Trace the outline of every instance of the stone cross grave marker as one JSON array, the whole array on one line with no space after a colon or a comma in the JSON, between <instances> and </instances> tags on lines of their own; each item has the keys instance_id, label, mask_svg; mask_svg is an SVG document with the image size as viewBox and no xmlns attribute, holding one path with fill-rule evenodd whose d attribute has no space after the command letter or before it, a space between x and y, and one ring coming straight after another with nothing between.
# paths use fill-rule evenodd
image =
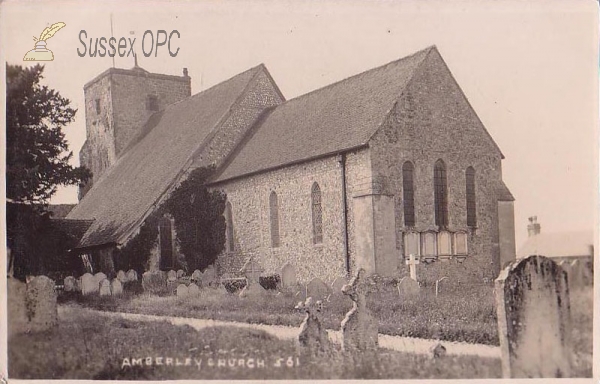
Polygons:
<instances>
[{"instance_id":1,"label":"stone cross grave marker","mask_svg":"<svg viewBox=\"0 0 600 384\"><path fill-rule=\"evenodd\" d=\"M322 308L323 310L322 302L309 297L298 307L305 310L306 316L300 327L300 331L298 336L298 340L301 346L308 348L312 355L329 351L330 349L330 343L326 329L321 318Z\"/></svg>"},{"instance_id":2,"label":"stone cross grave marker","mask_svg":"<svg viewBox=\"0 0 600 384\"><path fill-rule=\"evenodd\" d=\"M103 279L99 284L99 292L100 296L109 296L111 295L110 282L108 279Z\"/></svg>"},{"instance_id":3,"label":"stone cross grave marker","mask_svg":"<svg viewBox=\"0 0 600 384\"><path fill-rule=\"evenodd\" d=\"M420 263L419 259L415 258L415 254L410 254L408 260L405 261L406 265L410 266L409 267L410 273L410 278L416 281L417 281L417 275L416 266Z\"/></svg>"},{"instance_id":4,"label":"stone cross grave marker","mask_svg":"<svg viewBox=\"0 0 600 384\"><path fill-rule=\"evenodd\" d=\"M495 283L496 299L503 374L504 378L550 378L571 377L571 365L570 360L573 353L570 340L570 313L569 292L566 273L551 259L541 256L531 256L511 262L499 275Z\"/></svg>"},{"instance_id":5,"label":"stone cross grave marker","mask_svg":"<svg viewBox=\"0 0 600 384\"><path fill-rule=\"evenodd\" d=\"M99 285L96 279L93 275L89 273L85 273L85 274L81 276L81 285L82 295L87 295L91 294L96 293L99 291Z\"/></svg>"},{"instance_id":6,"label":"stone cross grave marker","mask_svg":"<svg viewBox=\"0 0 600 384\"><path fill-rule=\"evenodd\" d=\"M57 299L57 295L54 289L55 285L53 280L45 276L36 276L27 284L26 291L26 306L30 329L33 331L38 331L50 329L58 324Z\"/></svg>"},{"instance_id":7,"label":"stone cross grave marker","mask_svg":"<svg viewBox=\"0 0 600 384\"><path fill-rule=\"evenodd\" d=\"M296 273L294 266L289 263L287 263L282 267L281 272L281 280L282 288L289 288L294 287L298 284L297 280Z\"/></svg>"},{"instance_id":8,"label":"stone cross grave marker","mask_svg":"<svg viewBox=\"0 0 600 384\"><path fill-rule=\"evenodd\" d=\"M113 296L121 296L123 293L123 285L121 281L117 278L116 278L112 280L110 287L111 292Z\"/></svg>"},{"instance_id":9,"label":"stone cross grave marker","mask_svg":"<svg viewBox=\"0 0 600 384\"><path fill-rule=\"evenodd\" d=\"M246 277L247 283L240 293L240 297L245 297L249 295L257 294L261 294L265 292L264 288L260 285L259 280L260 275L264 270L254 259L253 257L250 257L245 263L243 267L239 270Z\"/></svg>"},{"instance_id":10,"label":"stone cross grave marker","mask_svg":"<svg viewBox=\"0 0 600 384\"><path fill-rule=\"evenodd\" d=\"M344 351L364 351L370 349L376 349L378 346L378 322L367 307L367 297L376 288L374 282L366 276L366 271L361 268L350 282L350 283L344 286L343 293L349 296L353 302L353 307L346 315L341 324L342 332L342 347Z\"/></svg>"}]
</instances>

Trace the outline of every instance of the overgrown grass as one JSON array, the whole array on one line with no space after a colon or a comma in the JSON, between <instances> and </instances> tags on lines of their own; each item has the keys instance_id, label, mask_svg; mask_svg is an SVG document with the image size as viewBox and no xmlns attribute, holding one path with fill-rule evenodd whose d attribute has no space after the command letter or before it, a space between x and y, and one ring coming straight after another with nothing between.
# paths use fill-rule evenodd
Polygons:
<instances>
[{"instance_id":1,"label":"overgrown grass","mask_svg":"<svg viewBox=\"0 0 600 384\"><path fill-rule=\"evenodd\" d=\"M379 320L379 331L385 334L424 338L437 338L444 340L498 345L497 324L492 286L479 286L476 290L465 287L463 291L448 291L440 293L437 298L431 289L423 289L418 296L401 298L396 290L390 290L372 294L369 305ZM233 294L226 294L211 290L205 290L201 296L192 298L178 298L174 296L159 297L152 295L130 295L120 298L89 296L76 296L71 299L87 307L104 310L157 315L224 320L277 325L300 326L305 314L294 309L295 305L305 297L294 295L278 295L269 291L262 297L250 299L241 298ZM326 301L323 316L326 327L330 329L339 329L344 316L352 308L352 302L347 296L338 295Z\"/></svg>"},{"instance_id":2,"label":"overgrown grass","mask_svg":"<svg viewBox=\"0 0 600 384\"><path fill-rule=\"evenodd\" d=\"M175 326L162 322L136 322L92 315L74 308L67 308L62 315L60 325L51 331L15 335L9 341L9 377L24 379L95 379L112 380L116 379L139 380L214 379L397 379L428 378L488 378L501 377L500 360L471 357L452 357L448 356L433 360L421 355L413 355L381 350L353 355L340 351L338 346L326 356L313 357L292 341L283 341L261 331L229 327L215 327L196 331L186 326ZM236 361L235 367L208 366L211 357L218 364L218 358ZM129 366L124 359L144 359L141 364L146 364L146 357L152 358L152 366ZM178 359L182 364L186 358L192 359L189 366L166 366L166 358ZM255 368L240 367L239 360L254 359ZM162 365L156 366L156 357L163 357ZM275 367L278 358L283 358L283 366ZM256 365L259 360L265 361L264 368ZM199 370L194 359L203 361ZM292 367L287 366L288 357L293 363Z\"/></svg>"}]
</instances>

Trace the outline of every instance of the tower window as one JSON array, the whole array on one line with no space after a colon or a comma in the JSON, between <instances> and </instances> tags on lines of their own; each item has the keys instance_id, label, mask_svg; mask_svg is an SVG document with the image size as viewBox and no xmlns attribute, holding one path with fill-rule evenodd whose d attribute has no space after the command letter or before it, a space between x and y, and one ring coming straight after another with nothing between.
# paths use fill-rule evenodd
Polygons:
<instances>
[{"instance_id":1,"label":"tower window","mask_svg":"<svg viewBox=\"0 0 600 384\"><path fill-rule=\"evenodd\" d=\"M466 171L466 197L467 219L467 225L472 228L474 228L477 226L476 205L475 177L475 171L473 167L468 167Z\"/></svg>"},{"instance_id":2,"label":"tower window","mask_svg":"<svg viewBox=\"0 0 600 384\"><path fill-rule=\"evenodd\" d=\"M148 95L147 102L147 110L154 111L158 111L159 109L158 97L155 95Z\"/></svg>"},{"instance_id":3,"label":"tower window","mask_svg":"<svg viewBox=\"0 0 600 384\"><path fill-rule=\"evenodd\" d=\"M445 163L440 159L435 163L434 170L434 189L435 211L435 224L443 229L448 226L448 202L447 179Z\"/></svg>"},{"instance_id":4,"label":"tower window","mask_svg":"<svg viewBox=\"0 0 600 384\"><path fill-rule=\"evenodd\" d=\"M97 114L100 114L101 112L101 106L100 99L98 98L96 99L95 100L95 109Z\"/></svg>"},{"instance_id":5,"label":"tower window","mask_svg":"<svg viewBox=\"0 0 600 384\"><path fill-rule=\"evenodd\" d=\"M415 218L414 195L414 165L408 161L403 164L402 170L403 182L403 194L404 216L404 225L410 227L415 225Z\"/></svg>"}]
</instances>

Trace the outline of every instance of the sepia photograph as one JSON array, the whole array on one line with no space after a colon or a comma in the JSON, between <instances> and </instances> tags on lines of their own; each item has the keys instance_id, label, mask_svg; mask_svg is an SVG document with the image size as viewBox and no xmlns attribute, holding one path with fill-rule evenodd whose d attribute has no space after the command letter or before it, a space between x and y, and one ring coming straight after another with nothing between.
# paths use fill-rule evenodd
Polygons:
<instances>
[{"instance_id":1,"label":"sepia photograph","mask_svg":"<svg viewBox=\"0 0 600 384\"><path fill-rule=\"evenodd\" d=\"M320 380L573 379L591 383L600 378L594 367L594 268L598 238L598 1L333 1L122 1L0 2L0 59L2 66L4 204L0 325L0 380L116 380L141 381L186 380Z\"/></svg>"}]
</instances>

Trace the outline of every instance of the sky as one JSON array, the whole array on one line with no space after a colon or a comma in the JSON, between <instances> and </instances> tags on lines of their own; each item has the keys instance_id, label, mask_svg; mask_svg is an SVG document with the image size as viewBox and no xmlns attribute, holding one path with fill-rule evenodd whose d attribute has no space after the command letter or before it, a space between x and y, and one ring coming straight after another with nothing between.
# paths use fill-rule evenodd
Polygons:
<instances>
[{"instance_id":1,"label":"sky","mask_svg":"<svg viewBox=\"0 0 600 384\"><path fill-rule=\"evenodd\" d=\"M85 139L84 84L114 64L110 57L79 57L77 50L84 51L79 38L82 29L89 38L111 37L116 37L135 38L139 65L150 72L181 75L184 67L188 68L194 94L263 62L287 99L292 98L355 74L395 60L432 45L436 46L483 123L503 152L503 178L515 197L515 216L517 249L527 237L527 218L536 214L544 232L561 232L575 230L594 230L597 210L598 74L598 15L596 1L578 1L529 2L423 1L392 2L388 1L233 1L116 3L52 2L18 3L9 1L0 4L0 58L11 64L34 65L21 61L26 52L33 48L33 38L49 25L61 21L67 25L46 42L56 58L46 63L43 83L56 89L79 109L75 122L65 128L66 137L74 153L73 164L78 164L78 153ZM173 38L173 50L179 46L177 57L171 57L163 46L155 56L143 57L141 42L145 30L179 31L180 39ZM52 203L77 203L76 187L60 188ZM132 56L114 59L115 67L131 68L134 63Z\"/></svg>"}]
</instances>

